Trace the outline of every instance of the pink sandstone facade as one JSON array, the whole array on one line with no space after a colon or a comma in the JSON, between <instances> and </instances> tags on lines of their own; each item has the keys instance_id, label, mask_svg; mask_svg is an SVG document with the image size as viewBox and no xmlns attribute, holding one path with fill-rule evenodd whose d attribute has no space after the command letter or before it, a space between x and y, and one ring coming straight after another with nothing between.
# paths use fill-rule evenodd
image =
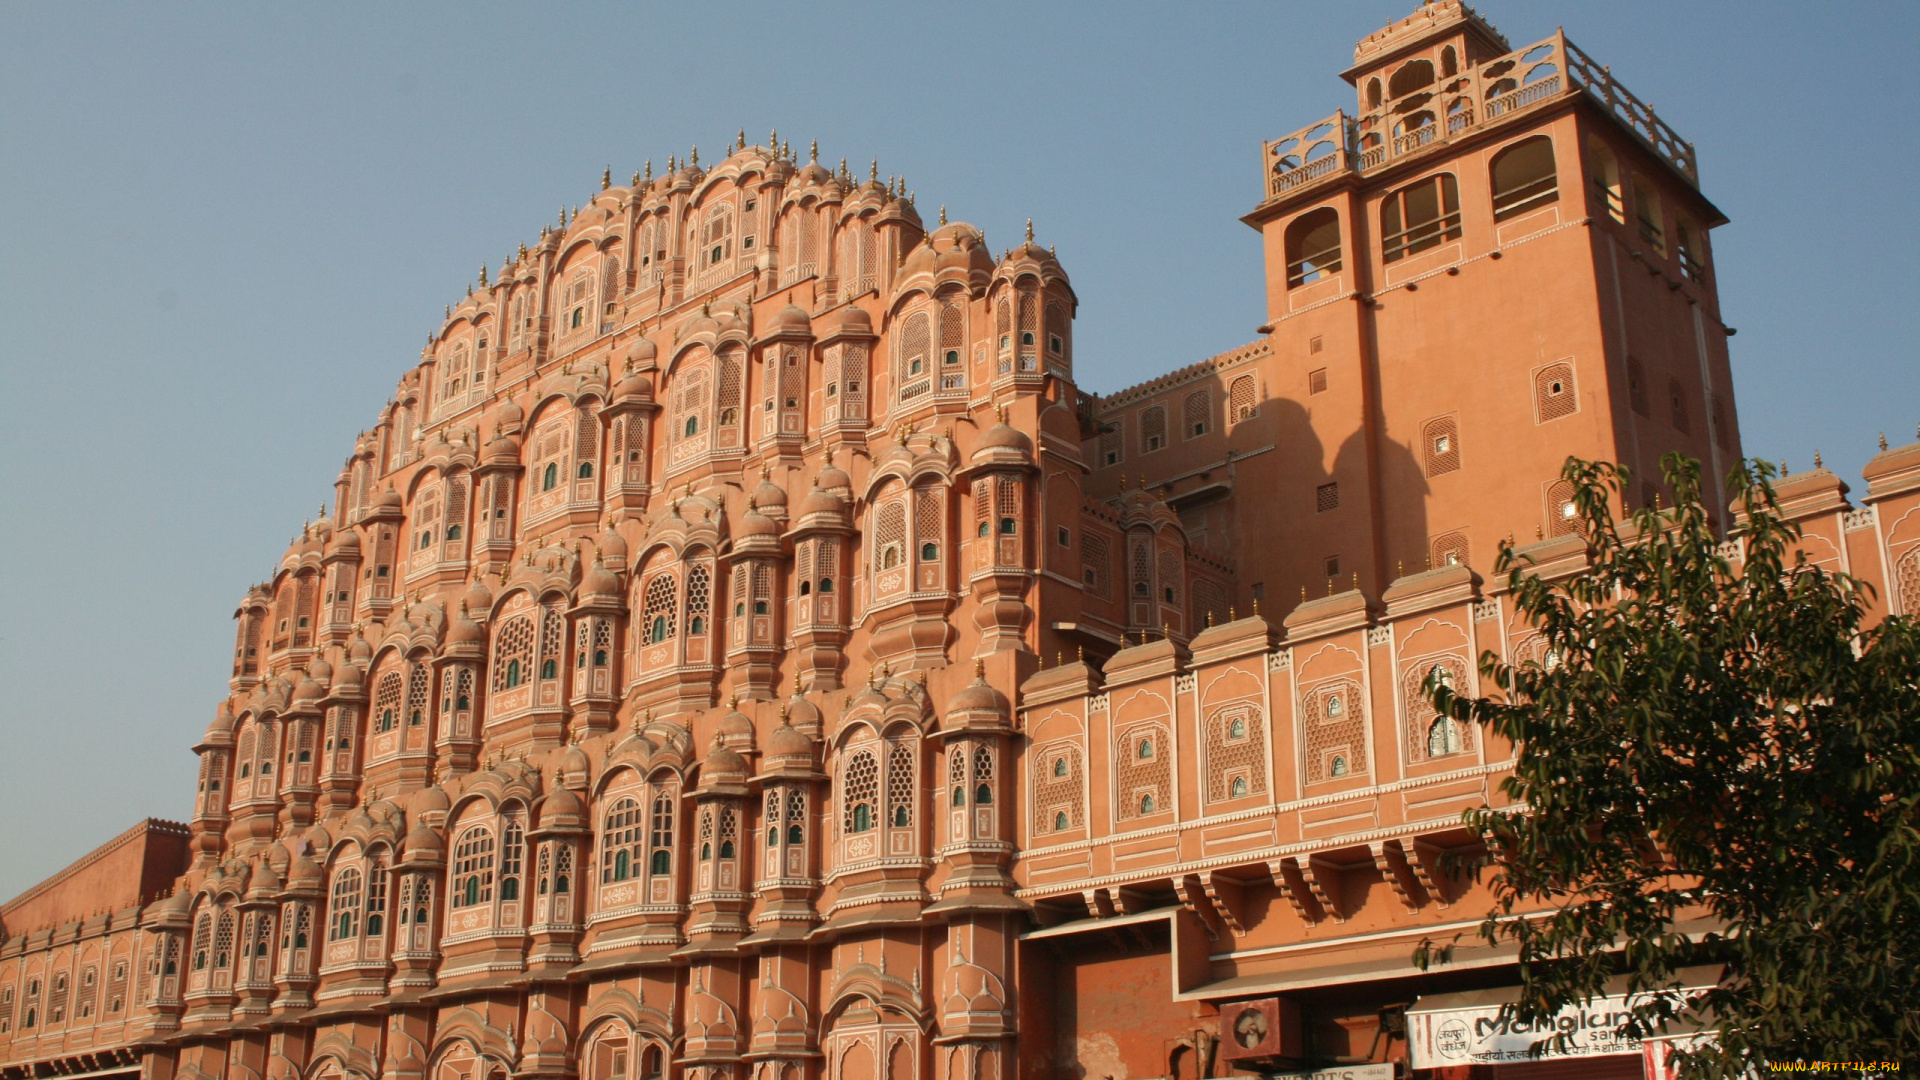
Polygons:
<instances>
[{"instance_id":1,"label":"pink sandstone facade","mask_svg":"<svg viewBox=\"0 0 1920 1080\"><path fill-rule=\"evenodd\" d=\"M1357 106L1262 147L1258 204L1245 217L1266 250L1268 323L1251 344L1102 397L1078 389L1073 290L1054 252L1027 239L997 252L972 225L925 222L901 185L804 162L776 139L602 189L453 306L337 478L330 507L240 601L231 683L204 735L190 822L146 822L0 910L0 1079L126 1075L151 1080L647 1080L1190 1077L1339 1063L1430 1075L1516 1075L1554 1064L1450 1066L1405 1008L1513 983L1509 956L1470 949L1446 971L1414 972L1412 945L1477 921L1489 896L1439 858L1477 848L1459 814L1492 798L1512 748L1435 717L1417 689L1434 669L1475 690L1480 652L1538 653L1489 569L1499 540L1513 536L1553 575L1584 563L1557 471L1567 454L1623 461L1654 477L1661 453L1683 450L1721 476L1742 451L1707 231L1724 221L1698 189L1693 149L1560 33L1518 50L1457 0L1442 0L1359 42L1350 70ZM1859 506L1819 467L1782 483L1813 560L1875 584L1880 614L1920 612L1920 443L1876 456ZM1640 1075L1637 1054L1581 1062L1584 1076Z\"/></svg>"}]
</instances>

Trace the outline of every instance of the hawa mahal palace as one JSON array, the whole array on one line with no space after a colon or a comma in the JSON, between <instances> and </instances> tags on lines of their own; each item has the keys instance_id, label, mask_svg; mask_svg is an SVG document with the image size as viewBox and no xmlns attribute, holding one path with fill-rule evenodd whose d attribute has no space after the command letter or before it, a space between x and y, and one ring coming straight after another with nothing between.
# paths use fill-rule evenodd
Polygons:
<instances>
[{"instance_id":1,"label":"hawa mahal palace","mask_svg":"<svg viewBox=\"0 0 1920 1080\"><path fill-rule=\"evenodd\" d=\"M1742 451L1709 232L1726 220L1700 190L1694 149L1561 32L1518 48L1459 0L1440 0L1359 41L1346 72L1355 104L1263 146L1243 219L1264 245L1267 310L1255 341L1142 384L1099 396L1078 386L1074 290L1056 254L1031 238L998 250L971 224L924 219L903 185L832 168L774 138L602 187L454 304L335 478L329 506L238 601L231 679L201 737L190 819L140 823L0 909L0 1080L665 1080L963 1080L1196 1077L1335 1067L1356 1078L1562 1075L1555 1060L1503 1064L1479 1051L1473 1008L1515 984L1511 953L1471 944L1431 972L1410 962L1418 940L1472 929L1490 904L1461 811L1496 801L1512 747L1435 715L1420 688L1433 675L1477 692L1479 654L1538 655L1490 566L1509 537L1548 575L1577 573L1588 558L1559 469L1567 454L1625 462L1646 478L1675 450L1723 477ZM1812 560L1873 582L1880 614L1920 612L1920 443L1874 457L1860 503L1818 466L1779 483ZM1583 1077L1641 1076L1642 1056L1616 1048L1572 1063Z\"/></svg>"}]
</instances>

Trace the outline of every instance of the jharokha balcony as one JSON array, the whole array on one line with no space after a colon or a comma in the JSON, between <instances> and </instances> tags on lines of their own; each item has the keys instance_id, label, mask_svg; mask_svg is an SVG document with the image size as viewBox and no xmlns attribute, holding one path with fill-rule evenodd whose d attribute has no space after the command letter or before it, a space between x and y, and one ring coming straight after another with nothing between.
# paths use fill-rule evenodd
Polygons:
<instances>
[{"instance_id":1,"label":"jharokha balcony","mask_svg":"<svg viewBox=\"0 0 1920 1080\"><path fill-rule=\"evenodd\" d=\"M1394 76L1390 81L1368 80L1367 112L1351 118L1343 110L1292 133L1262 144L1268 201L1289 197L1327 178L1347 174L1367 175L1566 97L1585 93L1697 189L1698 177L1695 148L1560 32L1546 39L1483 62L1462 64L1459 70L1441 70L1432 78Z\"/></svg>"}]
</instances>

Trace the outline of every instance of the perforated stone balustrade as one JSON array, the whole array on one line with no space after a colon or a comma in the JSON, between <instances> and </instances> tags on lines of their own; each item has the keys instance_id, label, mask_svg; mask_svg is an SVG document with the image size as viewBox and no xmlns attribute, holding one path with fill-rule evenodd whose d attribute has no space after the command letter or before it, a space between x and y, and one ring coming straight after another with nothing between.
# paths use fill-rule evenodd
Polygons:
<instances>
[{"instance_id":1,"label":"perforated stone balustrade","mask_svg":"<svg viewBox=\"0 0 1920 1080\"><path fill-rule=\"evenodd\" d=\"M1328 176L1352 171L1362 174L1568 93L1584 91L1630 130L1655 154L1697 185L1698 177L1694 148L1598 64L1558 33L1551 37L1391 100L1355 118L1342 111L1290 134L1263 144L1263 164L1268 176L1268 198L1283 196Z\"/></svg>"}]
</instances>

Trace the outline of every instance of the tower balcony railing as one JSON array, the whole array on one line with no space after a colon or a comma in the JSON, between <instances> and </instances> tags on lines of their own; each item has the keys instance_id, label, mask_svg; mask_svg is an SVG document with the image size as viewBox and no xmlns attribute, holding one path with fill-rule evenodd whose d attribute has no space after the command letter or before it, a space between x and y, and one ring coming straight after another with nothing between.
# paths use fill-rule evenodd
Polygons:
<instances>
[{"instance_id":1,"label":"tower balcony railing","mask_svg":"<svg viewBox=\"0 0 1920 1080\"><path fill-rule=\"evenodd\" d=\"M1599 65L1559 34L1384 102L1354 118L1341 111L1262 146L1268 198L1280 198L1330 176L1349 173L1363 175L1434 148L1568 94L1584 92L1656 154L1697 186L1698 176L1694 148Z\"/></svg>"}]
</instances>

